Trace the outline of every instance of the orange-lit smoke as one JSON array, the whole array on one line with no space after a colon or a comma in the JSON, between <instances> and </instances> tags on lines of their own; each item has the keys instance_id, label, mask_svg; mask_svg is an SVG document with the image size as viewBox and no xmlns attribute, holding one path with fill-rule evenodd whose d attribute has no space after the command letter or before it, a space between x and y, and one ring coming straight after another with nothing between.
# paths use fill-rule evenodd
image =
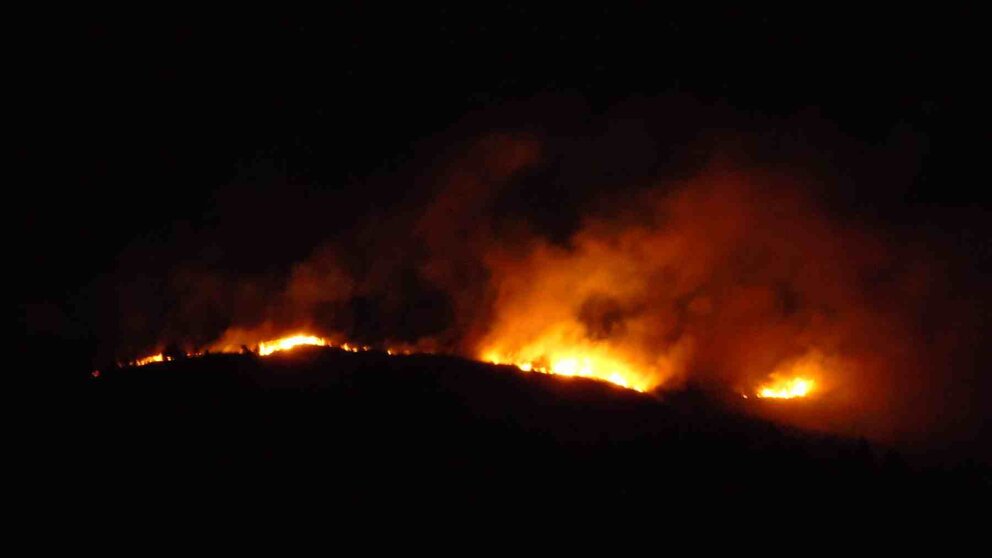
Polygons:
<instances>
[{"instance_id":1,"label":"orange-lit smoke","mask_svg":"<svg viewBox=\"0 0 992 558\"><path fill-rule=\"evenodd\" d=\"M414 204L315 251L312 257L294 267L278 291L262 297L257 289L240 288L241 299L256 301L250 314L233 303L232 324L218 341L204 345L212 351L238 351L242 345L269 349L260 342L299 332L321 336L314 344L338 346L355 339L400 351L450 352L489 362L514 365L523 371L596 378L641 391L664 390L694 383L757 399L789 398L817 413L784 416L805 426L882 436L919 427L928 420L912 407L922 394L939 388L933 371L945 353L940 335L931 336L921 314L940 277L927 254L887 238L847 217L833 216L811 198L804 178L778 175L733 164L715 165L679 183L658 179L653 186L628 190L585 205L579 222L566 236L546 234L540 222L496 211L501 193L542 160L542 146L535 139L495 136L476 144L442 172L424 207ZM451 305L446 328L411 340L410 332L443 303ZM442 294L413 304L403 298L426 287ZM362 330L355 321L373 322Z\"/></svg>"},{"instance_id":2,"label":"orange-lit smoke","mask_svg":"<svg viewBox=\"0 0 992 558\"><path fill-rule=\"evenodd\" d=\"M899 305L927 290L926 267L856 228L827 217L789 181L756 173L717 171L668 188L644 192L619 214L593 216L564 245L535 237L524 251L495 245L485 254L492 305L473 347L473 356L492 362L514 364L522 369L594 377L640 390L677 387L689 382L762 398L817 398L825 409L843 408L869 423L868 430L886 431L893 426L879 410L888 408L897 392L914 384L913 311ZM809 426L832 427L829 420L818 417Z\"/></svg>"}]
</instances>

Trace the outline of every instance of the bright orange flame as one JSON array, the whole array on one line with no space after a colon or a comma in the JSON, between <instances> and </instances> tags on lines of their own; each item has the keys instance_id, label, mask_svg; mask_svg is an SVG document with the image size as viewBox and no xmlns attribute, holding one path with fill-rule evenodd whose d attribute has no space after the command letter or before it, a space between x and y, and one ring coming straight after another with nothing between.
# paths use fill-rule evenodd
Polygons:
<instances>
[{"instance_id":1,"label":"bright orange flame","mask_svg":"<svg viewBox=\"0 0 992 558\"><path fill-rule=\"evenodd\" d=\"M267 356L277 352L289 350L299 346L318 346L335 347L345 351L353 353L371 351L371 346L346 343L339 345L321 337L304 333L300 333L284 337L251 344L257 347L257 355L262 356ZM241 341L245 339L243 334L239 334L236 342L232 341L219 343L212 346L209 352L232 354L244 351ZM142 366L156 362L173 360L161 353L132 361L128 365L135 366ZM203 356L204 352L191 352L186 354L187 357ZM397 350L390 349L389 354L397 354ZM412 354L409 350L404 349L402 354Z\"/></svg>"},{"instance_id":2,"label":"bright orange flame","mask_svg":"<svg viewBox=\"0 0 992 558\"><path fill-rule=\"evenodd\" d=\"M554 343L551 336L539 342L534 342L513 353L502 352L496 349L485 351L479 356L481 360L499 365L512 365L521 371L596 379L639 392L647 392L658 383L651 380L654 376L627 361L613 348L608 345L594 342ZM787 367L788 373L776 372L770 374L768 382L758 387L755 394L760 398L788 399L806 397L816 389L818 383L808 375L820 370L815 358L808 357ZM335 347L348 352L363 352L371 350L369 346L347 343L337 344L315 335L301 333L257 343L257 355L264 356L302 346L314 346ZM131 366L143 366L172 359L161 353L131 361ZM409 355L416 351L405 348L386 348L387 355ZM227 353L236 352L231 348L223 348L215 352ZM203 353L188 353L191 358Z\"/></svg>"},{"instance_id":3,"label":"bright orange flame","mask_svg":"<svg viewBox=\"0 0 992 558\"><path fill-rule=\"evenodd\" d=\"M134 363L135 366L142 366L156 362L161 362L165 361L163 353L157 354L138 359Z\"/></svg>"},{"instance_id":4,"label":"bright orange flame","mask_svg":"<svg viewBox=\"0 0 992 558\"><path fill-rule=\"evenodd\" d=\"M818 379L825 377L824 371L830 367L837 366L836 362L829 363L824 355L818 351L814 350L797 359L785 362L768 375L768 381L756 388L756 395L760 398L790 399L807 397L818 388Z\"/></svg>"},{"instance_id":5,"label":"bright orange flame","mask_svg":"<svg viewBox=\"0 0 992 558\"><path fill-rule=\"evenodd\" d=\"M630 365L611 353L608 347L591 345L587 347L563 347L551 350L532 346L513 355L508 355L495 350L490 350L483 353L482 360L496 364L511 364L524 372L532 372L599 379L626 388L643 392L651 387Z\"/></svg>"},{"instance_id":6,"label":"bright orange flame","mask_svg":"<svg viewBox=\"0 0 992 558\"><path fill-rule=\"evenodd\" d=\"M516 353L513 357L494 351L489 351L482 356L482 360L497 364L510 364L525 372L532 372L599 379L626 388L644 392L654 386L645 379L650 377L639 372L606 345L587 343L586 346L575 345L549 350L547 345L534 345ZM353 353L369 351L372 347L345 342L339 345L314 335L302 333L257 343L257 355L266 356L300 346L317 346L334 347ZM150 363L170 360L160 353L131 362L135 366L143 366ZM385 350L388 355L408 355L422 351L404 347L390 347ZM234 354L236 345L215 346L214 352ZM202 353L188 353L189 357L198 356Z\"/></svg>"},{"instance_id":7,"label":"bright orange flame","mask_svg":"<svg viewBox=\"0 0 992 558\"><path fill-rule=\"evenodd\" d=\"M771 382L758 388L757 393L758 397L765 398L773 398L788 399L805 397L815 388L816 384L813 380L806 378L799 377L785 378L773 375Z\"/></svg>"},{"instance_id":8,"label":"bright orange flame","mask_svg":"<svg viewBox=\"0 0 992 558\"><path fill-rule=\"evenodd\" d=\"M327 346L328 342L324 339L313 335L299 334L268 341L263 341L258 344L258 354L261 356L266 356L275 352L287 350L299 346ZM349 350L348 344L345 344L342 348Z\"/></svg>"},{"instance_id":9,"label":"bright orange flame","mask_svg":"<svg viewBox=\"0 0 992 558\"><path fill-rule=\"evenodd\" d=\"M514 353L507 353L494 349L483 352L480 356L481 360L495 364L511 365L523 372L530 372L597 379L625 388L643 392L651 389L657 384L651 382L652 375L633 365L608 345L591 342L567 343L553 343L551 338L545 338L540 342L535 342ZM788 399L807 397L817 388L817 382L809 376L820 370L818 362L814 357L807 357L786 367L784 372L773 372L766 383L755 389L758 398ZM301 333L257 343L257 355L264 356L302 346L316 346L335 347L348 352L362 352L372 350L369 346L348 343L336 344L318 336ZM132 361L132 366L142 366L171 359L160 353ZM414 352L408 348L386 348L386 354L393 356L400 354L410 355ZM235 352L232 348L216 352ZM197 356L202 353L191 353L187 356Z\"/></svg>"}]
</instances>

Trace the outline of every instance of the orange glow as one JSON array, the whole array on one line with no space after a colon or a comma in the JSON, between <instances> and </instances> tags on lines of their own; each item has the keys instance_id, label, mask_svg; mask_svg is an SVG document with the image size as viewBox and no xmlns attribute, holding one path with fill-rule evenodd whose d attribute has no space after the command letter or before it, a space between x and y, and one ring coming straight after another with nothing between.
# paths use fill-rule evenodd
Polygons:
<instances>
[{"instance_id":1,"label":"orange glow","mask_svg":"<svg viewBox=\"0 0 992 558\"><path fill-rule=\"evenodd\" d=\"M760 398L789 399L808 397L817 390L818 386L817 378L823 378L825 369L828 365L823 355L817 351L812 351L797 359L785 362L769 375L767 381L756 388L756 395ZM837 366L837 362L832 362L828 367L832 368Z\"/></svg>"},{"instance_id":2,"label":"orange glow","mask_svg":"<svg viewBox=\"0 0 992 558\"><path fill-rule=\"evenodd\" d=\"M511 365L523 372L595 379L640 392L646 392L658 386L659 380L671 366L672 358L660 358L647 365L632 352L629 356L623 352L623 346L585 339L568 334L574 328L566 324L559 324L514 350L507 350L503 347L512 347L516 337L502 338L502 346L494 340L488 349L480 352L479 359L496 365ZM817 389L818 385L814 377L822 376L821 355L813 353L777 369L768 376L768 380L754 389L757 398L790 399L807 397ZM262 357L303 346L333 347L352 353L371 351L372 347L347 342L339 343L308 333L299 333L253 344L258 355ZM161 353L132 361L131 365L138 366L172 360ZM390 347L385 349L387 356L408 355L418 352L408 347ZM214 346L213 352L236 353L235 345ZM194 352L186 356L194 357L204 353Z\"/></svg>"},{"instance_id":3,"label":"orange glow","mask_svg":"<svg viewBox=\"0 0 992 558\"><path fill-rule=\"evenodd\" d=\"M657 352L645 349L656 335L652 324L638 319L629 319L621 301L626 297L637 297L642 290L625 272L631 263L611 256L603 245L589 241L590 254L575 261L558 249L544 246L537 247L525 263L496 259L491 263L505 279L501 282L494 313L486 335L478 344L476 356L486 362L514 365L523 371L598 379L626 388L646 392L662 384L679 370L682 346L658 347Z\"/></svg>"},{"instance_id":4,"label":"orange glow","mask_svg":"<svg viewBox=\"0 0 992 558\"><path fill-rule=\"evenodd\" d=\"M157 362L161 362L165 361L163 353L157 354L138 359L132 363L136 366L142 366L153 363Z\"/></svg>"},{"instance_id":5,"label":"orange glow","mask_svg":"<svg viewBox=\"0 0 992 558\"><path fill-rule=\"evenodd\" d=\"M797 377L789 378L773 377L771 382L760 387L757 391L757 395L761 398L771 398L788 399L805 397L811 393L816 385L815 381L807 378Z\"/></svg>"},{"instance_id":6,"label":"orange glow","mask_svg":"<svg viewBox=\"0 0 992 558\"><path fill-rule=\"evenodd\" d=\"M251 338L243 331L238 329L233 337L227 337L211 346L208 352L227 354L243 353L246 347L253 347L255 352L260 356L268 356L274 353L293 349L300 346L319 346L337 348L352 353L365 352L373 349L369 346L345 342L340 345L325 338L307 333L301 333L259 342L246 342L246 337ZM161 353L132 361L129 366L142 366L155 362L160 362L172 360ZM401 351L390 349L387 354L412 354L409 350L405 349ZM197 357L206 353L197 351L186 353L186 357Z\"/></svg>"},{"instance_id":7,"label":"orange glow","mask_svg":"<svg viewBox=\"0 0 992 558\"><path fill-rule=\"evenodd\" d=\"M568 346L551 347L534 344L512 354L502 353L496 349L483 352L481 360L495 364L509 364L524 372L531 372L598 379L626 388L642 392L653 387L631 365L616 355L606 345Z\"/></svg>"},{"instance_id":8,"label":"orange glow","mask_svg":"<svg viewBox=\"0 0 992 558\"><path fill-rule=\"evenodd\" d=\"M482 355L481 360L495 364L510 364L525 372L531 372L598 379L629 389L644 392L655 386L645 379L650 376L636 369L622 358L615 350L604 344L587 343L561 344L555 346L546 340L544 345L534 344L512 354L491 350ZM354 353L373 350L369 346L346 342L338 344L325 338L307 333L299 333L256 343L258 356L268 356L274 353L293 349L300 346L314 346L331 347ZM428 348L414 348L407 345L385 348L386 354L392 356L434 352ZM240 345L232 341L214 345L211 351L217 353L238 353ZM142 366L155 362L170 360L160 353L131 362L132 366ZM204 353L194 352L186 355L192 357L199 356Z\"/></svg>"},{"instance_id":9,"label":"orange glow","mask_svg":"<svg viewBox=\"0 0 992 558\"><path fill-rule=\"evenodd\" d=\"M259 342L258 347L258 354L261 356L266 356L275 352L288 350L300 346L327 346L328 342L324 339L316 336L303 334L299 334L268 341ZM347 343L343 348L348 351Z\"/></svg>"},{"instance_id":10,"label":"orange glow","mask_svg":"<svg viewBox=\"0 0 992 558\"><path fill-rule=\"evenodd\" d=\"M479 360L499 365L511 365L523 372L595 379L640 392L646 392L658 386L658 378L663 377L671 359L659 358L653 366L639 365L636 357L625 357L622 347L578 338L564 334L569 327L553 327L542 337L515 350L504 350L494 343L491 348L480 353ZM755 389L755 395L760 398L787 399L807 397L817 389L817 381L812 377L822 375L818 355L812 354L792 363L769 375L769 380ZM316 346L336 348L353 353L371 351L372 347L346 342L340 344L306 332L292 335L259 342L253 345L258 355L265 356L303 346ZM131 361L133 367L172 360L161 353ZM386 354L392 356L434 351L413 350L406 346L385 348ZM235 345L215 346L212 351L218 353L236 353ZM201 356L202 352L191 352L188 357ZM503 342L509 347L514 339L508 338ZM100 372L94 372L93 376L98 377Z\"/></svg>"}]
</instances>

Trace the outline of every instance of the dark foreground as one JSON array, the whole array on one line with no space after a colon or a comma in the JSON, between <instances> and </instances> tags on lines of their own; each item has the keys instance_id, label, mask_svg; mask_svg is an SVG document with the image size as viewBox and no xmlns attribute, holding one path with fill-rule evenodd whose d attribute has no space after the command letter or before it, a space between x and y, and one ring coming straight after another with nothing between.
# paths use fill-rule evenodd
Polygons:
<instances>
[{"instance_id":1,"label":"dark foreground","mask_svg":"<svg viewBox=\"0 0 992 558\"><path fill-rule=\"evenodd\" d=\"M848 505L862 512L937 503L957 506L988 501L988 472L980 469L920 470L906 463L897 453L860 441L800 432L734 413L699 392L685 392L658 398L591 381L550 377L446 357L426 356L389 357L375 352L352 354L332 349L306 349L262 359L249 355L216 355L132 369L111 370L59 394L34 412L47 426L44 435L31 440L39 499L64 503L76 513L108 506L139 513L164 505L273 514L288 506L377 510L399 506L423 510L444 506L449 510L506 509L529 519L560 512L593 517L690 504L703 512L756 503L801 506L824 503Z\"/></svg>"}]
</instances>

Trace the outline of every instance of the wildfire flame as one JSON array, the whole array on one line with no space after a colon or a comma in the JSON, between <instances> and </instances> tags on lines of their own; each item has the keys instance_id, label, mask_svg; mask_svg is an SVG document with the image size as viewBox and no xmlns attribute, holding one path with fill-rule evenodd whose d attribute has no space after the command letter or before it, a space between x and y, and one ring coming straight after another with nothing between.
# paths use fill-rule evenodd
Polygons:
<instances>
[{"instance_id":1,"label":"wildfire flame","mask_svg":"<svg viewBox=\"0 0 992 558\"><path fill-rule=\"evenodd\" d=\"M530 358L509 358L492 350L483 356L482 360L496 364L510 364L522 371L599 379L625 388L643 392L652 387L638 379L639 375L621 359L613 355L604 347L595 347L584 351L563 349L546 356L543 352ZM258 343L256 352L260 356L268 356L277 352L290 350L302 346L334 347L349 352L369 351L372 347L345 342L337 344L325 338L307 333L299 333ZM130 366L141 366L170 359L159 353L132 361ZM413 351L407 347L385 349L388 355L410 355ZM226 353L238 352L230 344L213 348L213 352ZM198 356L203 353L193 352L186 355L190 357Z\"/></svg>"},{"instance_id":2,"label":"wildfire flame","mask_svg":"<svg viewBox=\"0 0 992 558\"><path fill-rule=\"evenodd\" d=\"M142 366L156 362L161 362L165 361L163 353L157 353L159 354L152 355L142 358L136 360L133 364L136 366Z\"/></svg>"},{"instance_id":3,"label":"wildfire flame","mask_svg":"<svg viewBox=\"0 0 992 558\"><path fill-rule=\"evenodd\" d=\"M479 360L498 365L510 365L526 373L532 372L564 376L596 379L639 392L646 392L655 386L644 379L652 377L612 352L608 346L600 345L585 347L562 347L557 349L533 345L524 350L512 355L493 350L484 351ZM307 333L297 333L284 337L258 342L256 351L259 356L266 356L304 346L334 347L349 352L362 352L372 350L369 346L345 342L338 344L325 338ZM769 377L769 381L755 389L758 398L789 399L806 397L815 390L817 382L809 377L774 372ZM172 360L161 352L129 362L131 366L143 366L153 363ZM410 355L413 351L406 347L384 349L388 355ZM809 362L803 361L792 366L792 370L799 369L806 370L811 366ZM229 346L223 346L213 352L226 353L238 352ZM194 357L203 354L199 352L187 353L187 357Z\"/></svg>"},{"instance_id":4,"label":"wildfire flame","mask_svg":"<svg viewBox=\"0 0 992 558\"><path fill-rule=\"evenodd\" d=\"M306 333L299 333L291 335L259 342L255 345L258 356L268 356L274 353L289 350L302 346L314 346L333 347L349 352L362 352L371 350L370 346L347 343L337 344L325 338ZM138 367L157 362L172 360L171 358L160 353L130 361L128 365ZM212 347L210 351L216 353L225 353L230 354L240 352L239 346L230 344L219 344ZM388 354L410 354L410 349L388 350ZM190 352L185 355L191 357L202 356L203 352Z\"/></svg>"},{"instance_id":5,"label":"wildfire flame","mask_svg":"<svg viewBox=\"0 0 992 558\"><path fill-rule=\"evenodd\" d=\"M313 335L298 334L269 341L263 341L258 344L258 354L261 356L266 356L275 352L288 350L300 346L327 346L328 342L324 339ZM348 347L346 343L345 347L346 351Z\"/></svg>"},{"instance_id":6,"label":"wildfire flame","mask_svg":"<svg viewBox=\"0 0 992 558\"><path fill-rule=\"evenodd\" d=\"M524 372L531 372L598 379L629 389L643 392L650 388L647 384L638 380L639 375L634 372L631 367L619 359L606 354L603 350L583 353L564 350L553 353L550 357L543 354L530 358L514 358L505 356L495 351L486 351L481 360L495 364L506 364L514 366Z\"/></svg>"},{"instance_id":7,"label":"wildfire flame","mask_svg":"<svg viewBox=\"0 0 992 558\"><path fill-rule=\"evenodd\" d=\"M784 378L780 377L773 377L771 382L760 387L757 392L757 396L761 398L771 398L788 399L805 397L815 388L816 382L810 379L801 377Z\"/></svg>"},{"instance_id":8,"label":"wildfire flame","mask_svg":"<svg viewBox=\"0 0 992 558\"><path fill-rule=\"evenodd\" d=\"M768 376L768 380L757 388L756 393L758 398L779 399L791 399L809 397L818 387L817 378L823 378L825 370L831 367L838 366L836 362L828 362L820 352L813 350L795 360L785 362Z\"/></svg>"}]
</instances>

